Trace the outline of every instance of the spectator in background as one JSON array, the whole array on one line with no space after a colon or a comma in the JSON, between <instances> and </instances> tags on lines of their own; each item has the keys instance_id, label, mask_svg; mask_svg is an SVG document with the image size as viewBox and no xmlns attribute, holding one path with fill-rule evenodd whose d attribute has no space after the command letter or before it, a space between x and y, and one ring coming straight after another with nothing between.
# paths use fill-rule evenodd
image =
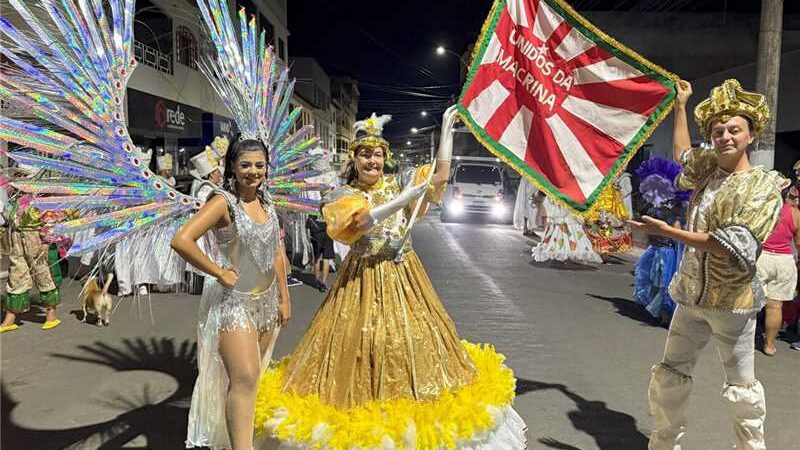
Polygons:
<instances>
[{"instance_id":1,"label":"spectator in background","mask_svg":"<svg viewBox=\"0 0 800 450\"><path fill-rule=\"evenodd\" d=\"M614 183L620 194L623 202L627 211L627 217L624 218L628 220L633 218L633 194L632 175L625 170L617 179Z\"/></svg>"},{"instance_id":2,"label":"spectator in background","mask_svg":"<svg viewBox=\"0 0 800 450\"><path fill-rule=\"evenodd\" d=\"M770 236L762 245L762 252L757 262L757 276L765 290L767 301L765 309L765 332L763 348L763 353L771 357L776 353L775 342L782 323L782 316L783 302L790 302L795 299L798 273L795 260L794 253L800 246L800 212L795 205L796 198L786 194L778 223Z\"/></svg>"},{"instance_id":3,"label":"spectator in background","mask_svg":"<svg viewBox=\"0 0 800 450\"><path fill-rule=\"evenodd\" d=\"M176 185L176 181L173 175L173 158L171 154L162 154L157 157L157 166L159 175L166 181L169 186L173 187Z\"/></svg>"},{"instance_id":4,"label":"spectator in background","mask_svg":"<svg viewBox=\"0 0 800 450\"><path fill-rule=\"evenodd\" d=\"M45 309L45 321L41 328L47 330L57 327L61 322L56 315L56 308L60 301L59 285L61 281L57 253L51 252L47 243L43 241L40 233L44 225L41 211L34 207L26 205L18 198L9 202L3 212L9 227L10 238L9 275L6 284L6 295L3 304L5 315L0 326L0 333L9 332L19 328L16 323L17 315L26 312L30 309L30 290L35 286L39 292L41 304ZM51 269L57 270L57 274L52 273Z\"/></svg>"},{"instance_id":5,"label":"spectator in background","mask_svg":"<svg viewBox=\"0 0 800 450\"><path fill-rule=\"evenodd\" d=\"M313 250L314 260L314 269L315 281L314 286L321 292L326 292L328 288L327 283L331 262L335 259L335 254L333 241L327 233L326 224L322 217L318 217L308 216L306 225L310 233Z\"/></svg>"},{"instance_id":6,"label":"spectator in background","mask_svg":"<svg viewBox=\"0 0 800 450\"><path fill-rule=\"evenodd\" d=\"M513 218L513 226L517 229L522 230L524 235L530 235L536 227L536 218L538 213L539 205L535 200L538 191L529 180L523 177L520 182L517 193Z\"/></svg>"}]
</instances>

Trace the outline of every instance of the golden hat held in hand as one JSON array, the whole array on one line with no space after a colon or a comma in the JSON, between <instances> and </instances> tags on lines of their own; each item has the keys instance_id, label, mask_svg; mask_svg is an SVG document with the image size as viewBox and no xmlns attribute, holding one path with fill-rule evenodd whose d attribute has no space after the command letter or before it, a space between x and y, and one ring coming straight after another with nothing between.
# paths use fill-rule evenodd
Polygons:
<instances>
[{"instance_id":1,"label":"golden hat held in hand","mask_svg":"<svg viewBox=\"0 0 800 450\"><path fill-rule=\"evenodd\" d=\"M743 116L751 119L753 128L752 132L756 135L760 134L765 128L770 116L769 108L763 95L743 90L739 81L735 79L728 79L718 86L712 89L709 97L695 107L695 120L704 137L708 138L712 122L716 120L726 121L735 116Z\"/></svg>"}]
</instances>

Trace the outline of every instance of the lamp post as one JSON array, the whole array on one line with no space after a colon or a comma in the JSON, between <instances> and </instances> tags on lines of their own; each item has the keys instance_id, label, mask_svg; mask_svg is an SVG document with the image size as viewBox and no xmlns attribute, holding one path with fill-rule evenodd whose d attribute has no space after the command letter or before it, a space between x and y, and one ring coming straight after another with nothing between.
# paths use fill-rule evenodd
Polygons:
<instances>
[{"instance_id":1,"label":"lamp post","mask_svg":"<svg viewBox=\"0 0 800 450\"><path fill-rule=\"evenodd\" d=\"M435 152L435 134L436 128L440 126L437 122L436 124L428 126L421 128L413 127L409 130L413 134L418 134L424 132L430 131L430 151L432 156Z\"/></svg>"},{"instance_id":2,"label":"lamp post","mask_svg":"<svg viewBox=\"0 0 800 450\"><path fill-rule=\"evenodd\" d=\"M455 57L459 62L459 84L462 84L465 75L468 71L468 62L465 62L461 55L441 45L436 48L436 54L440 56L449 55Z\"/></svg>"},{"instance_id":3,"label":"lamp post","mask_svg":"<svg viewBox=\"0 0 800 450\"><path fill-rule=\"evenodd\" d=\"M436 53L441 56L447 54L451 55L458 59L460 62L461 60L461 55L455 52L440 45L436 49Z\"/></svg>"}]
</instances>

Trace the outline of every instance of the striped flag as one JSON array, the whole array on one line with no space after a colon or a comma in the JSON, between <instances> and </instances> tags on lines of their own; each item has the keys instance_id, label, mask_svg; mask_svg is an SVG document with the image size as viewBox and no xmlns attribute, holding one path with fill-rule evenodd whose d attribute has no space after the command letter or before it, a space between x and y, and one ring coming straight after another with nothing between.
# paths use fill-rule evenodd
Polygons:
<instances>
[{"instance_id":1,"label":"striped flag","mask_svg":"<svg viewBox=\"0 0 800 450\"><path fill-rule=\"evenodd\" d=\"M677 77L645 59L603 33L574 11L562 0L496 0L476 45L468 77L459 100L459 112L473 133L489 150L509 164L551 197L577 212L586 211L594 202L604 187L620 173L633 155L670 111L674 97L674 81Z\"/></svg>"}]
</instances>

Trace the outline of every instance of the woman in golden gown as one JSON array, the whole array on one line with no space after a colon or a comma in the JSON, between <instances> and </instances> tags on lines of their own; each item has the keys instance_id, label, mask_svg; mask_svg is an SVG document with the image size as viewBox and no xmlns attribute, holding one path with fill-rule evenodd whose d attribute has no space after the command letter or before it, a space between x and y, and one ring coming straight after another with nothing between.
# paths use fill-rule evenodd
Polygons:
<instances>
[{"instance_id":1,"label":"woman in golden gown","mask_svg":"<svg viewBox=\"0 0 800 450\"><path fill-rule=\"evenodd\" d=\"M421 201L419 216L423 215L428 203L440 201L449 175L452 146L451 130L457 114L454 107L446 110L436 168L429 185L430 165L404 171L397 175L384 175L384 165L392 164L389 145L380 135L388 116L373 117L355 124L356 139L351 146L353 162L348 171L348 183L324 198L322 211L330 237L352 247L310 327L293 353L262 376L256 409L256 429L278 439L280 448L365 449L525 449L525 424L512 407L515 383L513 374L491 346L471 344L460 340L453 322L440 301L406 233L417 202Z\"/></svg>"}]
</instances>

